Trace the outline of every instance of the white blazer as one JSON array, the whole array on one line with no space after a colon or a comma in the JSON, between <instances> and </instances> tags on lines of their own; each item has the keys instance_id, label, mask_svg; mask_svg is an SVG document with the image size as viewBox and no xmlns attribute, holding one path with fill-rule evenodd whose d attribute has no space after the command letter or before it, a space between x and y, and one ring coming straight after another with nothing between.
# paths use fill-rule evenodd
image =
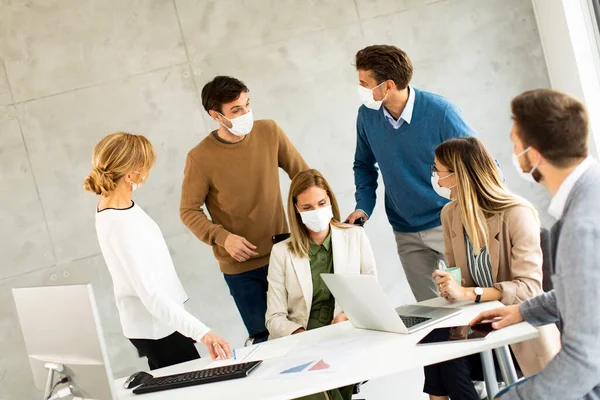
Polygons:
<instances>
[{"instance_id":1,"label":"white blazer","mask_svg":"<svg viewBox=\"0 0 600 400\"><path fill-rule=\"evenodd\" d=\"M269 264L266 323L271 339L287 336L300 328L306 329L311 308L313 295L313 286L309 259L297 257L288 249L290 238L275 245L272 250ZM334 274L363 274L376 275L376 268L374 256L367 236L363 228L356 226L345 228L337 228L331 224L331 240L333 251L333 260ZM334 315L338 315L342 311L336 301Z\"/></svg>"}]
</instances>

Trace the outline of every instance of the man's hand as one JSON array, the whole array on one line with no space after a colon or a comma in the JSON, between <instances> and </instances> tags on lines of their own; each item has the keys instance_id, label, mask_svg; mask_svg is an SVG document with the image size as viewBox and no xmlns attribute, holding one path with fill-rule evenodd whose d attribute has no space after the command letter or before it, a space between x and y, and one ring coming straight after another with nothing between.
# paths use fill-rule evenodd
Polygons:
<instances>
[{"instance_id":1,"label":"man's hand","mask_svg":"<svg viewBox=\"0 0 600 400\"><path fill-rule=\"evenodd\" d=\"M258 256L258 253L254 251L257 247L248 241L243 237L233 234L229 234L226 239L224 245L225 250L230 254L232 258L239 262L243 262L253 257Z\"/></svg>"},{"instance_id":2,"label":"man's hand","mask_svg":"<svg viewBox=\"0 0 600 400\"><path fill-rule=\"evenodd\" d=\"M345 222L350 224L354 224L354 223L357 219L362 218L366 221L368 220L368 216L362 211L360 210L356 210L350 214L347 218Z\"/></svg>"},{"instance_id":3,"label":"man's hand","mask_svg":"<svg viewBox=\"0 0 600 400\"><path fill-rule=\"evenodd\" d=\"M229 344L224 340L218 336L212 331L208 331L200 340L206 347L212 360L217 360L215 359L223 360L228 359L232 357L232 352Z\"/></svg>"},{"instance_id":4,"label":"man's hand","mask_svg":"<svg viewBox=\"0 0 600 400\"><path fill-rule=\"evenodd\" d=\"M303 327L296 329L293 333L292 331L292 335L302 333L306 331Z\"/></svg>"},{"instance_id":5,"label":"man's hand","mask_svg":"<svg viewBox=\"0 0 600 400\"><path fill-rule=\"evenodd\" d=\"M473 320L469 324L472 326L487 320L493 320L492 327L495 329L499 329L522 322L524 320L518 305L512 305L487 311L481 313Z\"/></svg>"}]
</instances>

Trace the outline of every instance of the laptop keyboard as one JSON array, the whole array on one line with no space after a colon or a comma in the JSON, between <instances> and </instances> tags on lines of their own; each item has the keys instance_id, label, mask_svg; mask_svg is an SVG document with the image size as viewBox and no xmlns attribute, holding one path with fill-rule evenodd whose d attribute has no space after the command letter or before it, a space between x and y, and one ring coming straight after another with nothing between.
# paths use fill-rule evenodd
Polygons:
<instances>
[{"instance_id":1,"label":"laptop keyboard","mask_svg":"<svg viewBox=\"0 0 600 400\"><path fill-rule=\"evenodd\" d=\"M400 315L400 317L404 324L407 328L410 328L426 321L431 320L431 318L422 317L414 316L406 316Z\"/></svg>"}]
</instances>

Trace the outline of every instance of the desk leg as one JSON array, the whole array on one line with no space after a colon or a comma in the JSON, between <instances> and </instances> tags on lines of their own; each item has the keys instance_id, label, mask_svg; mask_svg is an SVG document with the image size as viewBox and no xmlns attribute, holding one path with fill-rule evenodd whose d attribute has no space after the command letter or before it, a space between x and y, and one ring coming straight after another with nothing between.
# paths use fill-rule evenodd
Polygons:
<instances>
[{"instance_id":1,"label":"desk leg","mask_svg":"<svg viewBox=\"0 0 600 400\"><path fill-rule=\"evenodd\" d=\"M491 349L480 353L482 364L488 399L493 399L499 391L492 352Z\"/></svg>"},{"instance_id":2,"label":"desk leg","mask_svg":"<svg viewBox=\"0 0 600 400\"><path fill-rule=\"evenodd\" d=\"M502 346L502 347L494 349L494 351L498 360L500 369L505 382L508 386L509 385L517 382L518 378L510 352L508 346Z\"/></svg>"}]
</instances>

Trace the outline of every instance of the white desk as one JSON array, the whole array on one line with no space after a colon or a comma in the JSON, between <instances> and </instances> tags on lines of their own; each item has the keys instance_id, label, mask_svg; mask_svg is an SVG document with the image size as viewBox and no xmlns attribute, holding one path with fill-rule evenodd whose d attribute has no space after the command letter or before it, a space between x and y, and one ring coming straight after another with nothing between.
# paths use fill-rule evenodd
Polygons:
<instances>
[{"instance_id":1,"label":"white desk","mask_svg":"<svg viewBox=\"0 0 600 400\"><path fill-rule=\"evenodd\" d=\"M342 370L315 376L290 379L260 379L260 368L268 368L280 364L283 358L265 360L250 377L235 380L135 396L130 390L123 389L124 377L115 381L118 399L159 400L176 398L180 400L215 399L223 400L244 398L250 400L266 400L289 399L302 396L406 371L471 354L485 352L490 355L490 350L537 337L539 332L526 322L494 332L484 340L467 343L459 343L440 345L416 346L415 344L435 327L463 325L472 320L479 312L501 306L498 301L479 304L468 303L462 306L463 312L432 327L407 335L356 329L348 322L339 324L276 340L278 344L288 340L299 341L286 357L293 358L301 355L302 348L315 343L323 343L328 340L338 341L355 340L355 347L346 349L351 358L347 367ZM152 372L155 377L205 368L211 360L201 359L158 370ZM443 299L434 299L421 303L425 305L448 306ZM362 351L354 351L358 347Z\"/></svg>"}]
</instances>

